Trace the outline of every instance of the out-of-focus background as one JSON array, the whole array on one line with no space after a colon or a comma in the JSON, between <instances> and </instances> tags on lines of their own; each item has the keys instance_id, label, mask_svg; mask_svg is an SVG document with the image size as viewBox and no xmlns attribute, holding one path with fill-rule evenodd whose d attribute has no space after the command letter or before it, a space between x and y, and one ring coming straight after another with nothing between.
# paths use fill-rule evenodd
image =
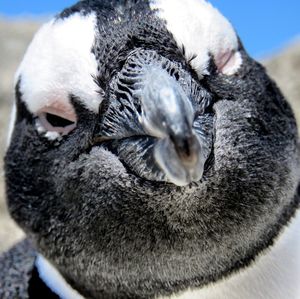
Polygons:
<instances>
[{"instance_id":1,"label":"out-of-focus background","mask_svg":"<svg viewBox=\"0 0 300 299\"><path fill-rule=\"evenodd\" d=\"M210 0L232 22L250 54L266 66L270 75L274 78L292 105L300 125L300 25L299 18L300 0L279 1L269 0L262 1L258 0L247 1L223 0ZM3 157L5 153L6 141L10 111L13 100L13 82L14 74L32 37L41 24L63 8L75 2L70 0L35 1L31 0L1 0L0 5L0 253L23 237L22 231L18 229L8 215L5 203L4 188Z\"/></svg>"}]
</instances>

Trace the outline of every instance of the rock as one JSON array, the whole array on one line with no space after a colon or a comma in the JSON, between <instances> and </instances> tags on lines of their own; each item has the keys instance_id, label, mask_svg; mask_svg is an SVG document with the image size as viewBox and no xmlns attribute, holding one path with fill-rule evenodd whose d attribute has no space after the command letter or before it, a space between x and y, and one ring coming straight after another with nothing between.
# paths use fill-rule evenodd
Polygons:
<instances>
[{"instance_id":1,"label":"rock","mask_svg":"<svg viewBox=\"0 0 300 299\"><path fill-rule=\"evenodd\" d=\"M281 52L274 56L268 59L263 61L263 63L267 68L268 72L271 76L277 83L286 97L290 102L293 108L297 118L298 122L298 126L300 127L300 38L292 43L285 49Z\"/></svg>"}]
</instances>

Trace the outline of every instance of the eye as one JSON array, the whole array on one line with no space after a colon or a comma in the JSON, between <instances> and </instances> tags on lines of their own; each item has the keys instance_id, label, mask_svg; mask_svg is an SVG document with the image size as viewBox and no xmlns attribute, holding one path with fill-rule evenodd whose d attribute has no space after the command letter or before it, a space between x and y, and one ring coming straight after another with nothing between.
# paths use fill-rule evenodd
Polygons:
<instances>
[{"instance_id":1,"label":"eye","mask_svg":"<svg viewBox=\"0 0 300 299\"><path fill-rule=\"evenodd\" d=\"M59 109L51 107L47 107L42 109L38 112L38 118L39 124L42 128L44 130L50 132L54 132L58 133L62 135L66 135L76 128L76 124L77 120L76 115L74 110L69 107L67 108L69 109Z\"/></svg>"},{"instance_id":2,"label":"eye","mask_svg":"<svg viewBox=\"0 0 300 299\"><path fill-rule=\"evenodd\" d=\"M232 75L237 71L240 66L242 62L242 60L241 55L239 51L232 51L228 51L222 52L218 54L215 58L215 62L217 67L219 71L220 72L227 75Z\"/></svg>"}]
</instances>

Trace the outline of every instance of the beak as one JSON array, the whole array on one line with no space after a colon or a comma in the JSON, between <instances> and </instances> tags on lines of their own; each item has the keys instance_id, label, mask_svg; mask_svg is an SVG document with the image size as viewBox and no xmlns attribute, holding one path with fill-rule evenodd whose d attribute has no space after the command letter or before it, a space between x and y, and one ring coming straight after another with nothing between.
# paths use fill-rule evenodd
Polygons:
<instances>
[{"instance_id":1,"label":"beak","mask_svg":"<svg viewBox=\"0 0 300 299\"><path fill-rule=\"evenodd\" d=\"M144 74L144 87L141 94L141 104L142 112L139 120L146 132L150 135L159 139L155 146L154 153L155 159L158 165L165 174L170 182L180 186L184 186L194 181L199 181L203 174L205 160L202 149L200 140L197 136L193 128L193 124L195 113L190 100L183 90L179 83L164 70L158 67L149 67Z\"/></svg>"}]
</instances>

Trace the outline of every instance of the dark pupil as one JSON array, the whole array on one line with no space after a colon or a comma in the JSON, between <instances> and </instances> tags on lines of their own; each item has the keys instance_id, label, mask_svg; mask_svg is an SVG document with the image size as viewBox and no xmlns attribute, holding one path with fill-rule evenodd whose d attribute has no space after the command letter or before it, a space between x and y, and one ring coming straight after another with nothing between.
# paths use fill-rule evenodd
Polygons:
<instances>
[{"instance_id":1,"label":"dark pupil","mask_svg":"<svg viewBox=\"0 0 300 299\"><path fill-rule=\"evenodd\" d=\"M59 117L59 116L48 113L46 113L46 118L49 123L54 127L66 127L73 124L75 123L71 121L64 118Z\"/></svg>"}]
</instances>

